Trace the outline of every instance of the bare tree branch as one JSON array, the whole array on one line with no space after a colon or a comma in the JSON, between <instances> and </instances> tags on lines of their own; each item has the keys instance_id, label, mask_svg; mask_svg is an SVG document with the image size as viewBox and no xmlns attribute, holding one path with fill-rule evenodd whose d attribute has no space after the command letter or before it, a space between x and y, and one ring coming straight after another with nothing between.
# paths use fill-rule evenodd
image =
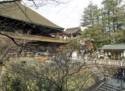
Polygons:
<instances>
[{"instance_id":1,"label":"bare tree branch","mask_svg":"<svg viewBox=\"0 0 125 91\"><path fill-rule=\"evenodd\" d=\"M17 43L13 37L11 37L8 35L0 32L0 35L6 36L7 37L13 41L13 43L17 45L18 46L24 46L22 45Z\"/></svg>"}]
</instances>

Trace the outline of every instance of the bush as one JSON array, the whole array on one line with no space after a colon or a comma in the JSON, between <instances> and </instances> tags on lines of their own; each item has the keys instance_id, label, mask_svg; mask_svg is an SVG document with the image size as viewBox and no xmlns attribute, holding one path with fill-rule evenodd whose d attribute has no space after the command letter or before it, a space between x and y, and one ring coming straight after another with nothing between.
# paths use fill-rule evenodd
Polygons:
<instances>
[{"instance_id":1,"label":"bush","mask_svg":"<svg viewBox=\"0 0 125 91\"><path fill-rule=\"evenodd\" d=\"M67 90L78 91L84 91L82 90L88 88L95 83L94 79L93 78L92 73L90 68L85 68L84 63L79 63L79 64L76 62L73 63L70 59L62 57L62 61L56 61L56 59L51 60L49 63L43 63L39 61L32 58L30 58L26 60L26 58L20 58L17 60L11 59L11 61L7 62L3 69L5 69L1 77L2 77L1 82L2 82L1 86L3 90L4 91L63 91Z\"/></svg>"}]
</instances>

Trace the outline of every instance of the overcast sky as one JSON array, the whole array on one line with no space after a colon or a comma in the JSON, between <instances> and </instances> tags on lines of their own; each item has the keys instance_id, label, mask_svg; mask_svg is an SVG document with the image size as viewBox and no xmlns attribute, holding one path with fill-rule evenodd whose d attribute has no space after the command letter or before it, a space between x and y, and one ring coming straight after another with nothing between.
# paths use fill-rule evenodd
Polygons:
<instances>
[{"instance_id":1,"label":"overcast sky","mask_svg":"<svg viewBox=\"0 0 125 91\"><path fill-rule=\"evenodd\" d=\"M85 7L87 7L88 4L90 0L70 0L70 2L64 4L56 5L49 4L38 8L34 7L31 8L40 14L56 24L62 27L67 28L75 27L80 26L81 18L82 18L81 16L83 15L83 11ZM99 4L103 1L101 0L92 0L94 4L101 5Z\"/></svg>"}]
</instances>

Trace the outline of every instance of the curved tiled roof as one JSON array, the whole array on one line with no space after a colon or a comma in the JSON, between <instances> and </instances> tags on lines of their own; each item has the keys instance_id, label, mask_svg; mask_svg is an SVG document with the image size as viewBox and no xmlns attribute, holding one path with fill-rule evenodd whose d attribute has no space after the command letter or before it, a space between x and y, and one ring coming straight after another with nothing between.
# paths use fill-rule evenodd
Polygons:
<instances>
[{"instance_id":1,"label":"curved tiled roof","mask_svg":"<svg viewBox=\"0 0 125 91\"><path fill-rule=\"evenodd\" d=\"M18 20L31 23L40 25L49 27L54 28L56 28L63 29L63 28L53 23L44 17L34 11L27 7L23 5L19 2L9 2L11 3L6 3L0 4L0 16L2 16L10 18L17 20Z\"/></svg>"}]
</instances>

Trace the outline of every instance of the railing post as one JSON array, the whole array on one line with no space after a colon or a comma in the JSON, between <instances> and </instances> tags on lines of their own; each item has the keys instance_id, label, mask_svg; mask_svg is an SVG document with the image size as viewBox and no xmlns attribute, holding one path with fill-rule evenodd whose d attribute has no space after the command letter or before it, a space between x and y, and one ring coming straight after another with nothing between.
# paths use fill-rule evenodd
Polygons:
<instances>
[{"instance_id":1,"label":"railing post","mask_svg":"<svg viewBox=\"0 0 125 91\"><path fill-rule=\"evenodd\" d=\"M120 64L120 66L123 66L123 63L121 59Z\"/></svg>"}]
</instances>

